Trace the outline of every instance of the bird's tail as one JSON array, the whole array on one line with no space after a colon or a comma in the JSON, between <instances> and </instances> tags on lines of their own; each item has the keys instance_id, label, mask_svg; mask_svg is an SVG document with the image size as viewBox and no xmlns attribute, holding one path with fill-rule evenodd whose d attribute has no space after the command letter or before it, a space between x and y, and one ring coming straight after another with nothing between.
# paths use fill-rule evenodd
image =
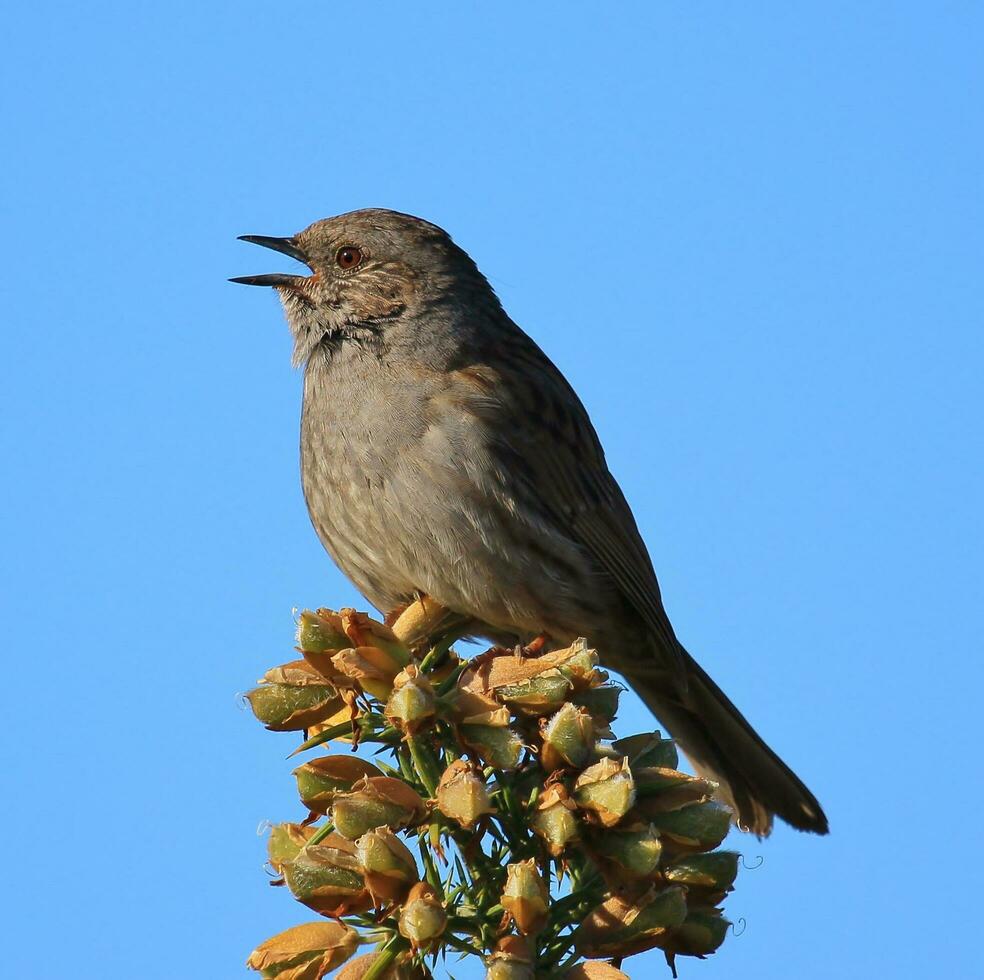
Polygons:
<instances>
[{"instance_id":1,"label":"bird's tail","mask_svg":"<svg viewBox=\"0 0 984 980\"><path fill-rule=\"evenodd\" d=\"M827 819L819 803L807 787L761 738L735 706L690 655L683 651L687 687L684 695L668 692L665 674L651 676L637 667L626 672L626 676L642 699L664 725L701 775L719 783L719 796L735 809L740 827L762 836L770 833L774 814L797 829L822 834L829 832Z\"/></svg>"}]
</instances>

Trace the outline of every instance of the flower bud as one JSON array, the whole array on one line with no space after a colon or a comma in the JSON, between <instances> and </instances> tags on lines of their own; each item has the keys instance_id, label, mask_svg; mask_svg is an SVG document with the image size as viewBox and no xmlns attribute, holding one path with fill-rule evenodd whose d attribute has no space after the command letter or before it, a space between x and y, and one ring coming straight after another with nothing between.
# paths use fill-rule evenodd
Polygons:
<instances>
[{"instance_id":1,"label":"flower bud","mask_svg":"<svg viewBox=\"0 0 984 980\"><path fill-rule=\"evenodd\" d=\"M263 676L259 686L245 695L256 718L271 731L295 731L305 729L337 712L344 704L334 687L327 683L326 679L301 659L272 669Z\"/></svg>"},{"instance_id":2,"label":"flower bud","mask_svg":"<svg viewBox=\"0 0 984 980\"><path fill-rule=\"evenodd\" d=\"M526 940L518 936L505 936L498 941L494 950L487 960L486 980L534 980L533 955Z\"/></svg>"},{"instance_id":3,"label":"flower bud","mask_svg":"<svg viewBox=\"0 0 984 980\"><path fill-rule=\"evenodd\" d=\"M575 782L574 797L578 807L590 813L594 819L604 827L611 827L617 824L631 808L635 801L635 784L627 759L623 758L620 763L610 759L603 759L584 770Z\"/></svg>"},{"instance_id":4,"label":"flower bud","mask_svg":"<svg viewBox=\"0 0 984 980\"><path fill-rule=\"evenodd\" d=\"M547 787L538 799L536 809L531 818L531 826L535 833L544 840L551 855L555 857L559 856L570 842L580 838L580 825L575 812L576 808L563 784L556 783Z\"/></svg>"},{"instance_id":5,"label":"flower bud","mask_svg":"<svg viewBox=\"0 0 984 980\"><path fill-rule=\"evenodd\" d=\"M650 891L634 901L622 896L612 896L591 912L575 933L575 948L583 956L589 959L628 956L656 947L669 930L677 928L684 922L686 915L685 888L673 886L654 893Z\"/></svg>"},{"instance_id":6,"label":"flower bud","mask_svg":"<svg viewBox=\"0 0 984 980\"><path fill-rule=\"evenodd\" d=\"M282 823L272 827L268 841L268 856L271 867L278 873L282 873L284 863L294 859L312 836L316 833L318 828L295 823Z\"/></svg>"},{"instance_id":7,"label":"flower bud","mask_svg":"<svg viewBox=\"0 0 984 980\"><path fill-rule=\"evenodd\" d=\"M546 923L549 909L549 892L533 857L525 861L508 865L506 883L500 901L520 932L527 935L540 931Z\"/></svg>"},{"instance_id":8,"label":"flower bud","mask_svg":"<svg viewBox=\"0 0 984 980\"><path fill-rule=\"evenodd\" d=\"M453 820L466 829L472 827L481 816L494 811L485 781L471 764L463 760L455 760L442 775L436 791L436 804L441 813Z\"/></svg>"},{"instance_id":9,"label":"flower bud","mask_svg":"<svg viewBox=\"0 0 984 980\"><path fill-rule=\"evenodd\" d=\"M376 903L400 900L419 877L416 863L412 854L403 842L386 826L367 832L356 841L356 855L363 871L367 888Z\"/></svg>"},{"instance_id":10,"label":"flower bud","mask_svg":"<svg viewBox=\"0 0 984 980\"><path fill-rule=\"evenodd\" d=\"M294 859L283 863L283 873L289 889L298 900L312 909L326 916L336 916L365 911L372 907L372 900L365 886L364 878L352 843L332 833L321 844L305 846Z\"/></svg>"},{"instance_id":11,"label":"flower bud","mask_svg":"<svg viewBox=\"0 0 984 980\"><path fill-rule=\"evenodd\" d=\"M591 716L587 711L567 702L552 717L541 723L542 745L540 755L541 766L548 773L567 768L579 768L587 762L594 745L594 727Z\"/></svg>"},{"instance_id":12,"label":"flower bud","mask_svg":"<svg viewBox=\"0 0 984 980\"><path fill-rule=\"evenodd\" d=\"M272 980L314 980L324 976L351 957L358 946L358 934L352 929L336 921L308 923L290 928L266 940L251 953L247 961L247 968L262 972L263 977Z\"/></svg>"},{"instance_id":13,"label":"flower bud","mask_svg":"<svg viewBox=\"0 0 984 980\"><path fill-rule=\"evenodd\" d=\"M664 840L670 840L680 848L702 851L709 851L718 846L728 834L732 816L730 808L713 800L664 813L653 813L649 818Z\"/></svg>"},{"instance_id":14,"label":"flower bud","mask_svg":"<svg viewBox=\"0 0 984 980\"><path fill-rule=\"evenodd\" d=\"M368 776L383 776L382 772L374 765L354 755L330 755L311 760L293 771L301 801L314 813L326 814L336 794L340 792L350 791L356 782Z\"/></svg>"},{"instance_id":15,"label":"flower bud","mask_svg":"<svg viewBox=\"0 0 984 980\"><path fill-rule=\"evenodd\" d=\"M426 803L409 785L397 778L377 776L363 779L354 785L351 792L335 794L331 810L331 815L336 828L341 835L350 840L356 840L368 831L383 826L396 829L416 824L427 814Z\"/></svg>"},{"instance_id":16,"label":"flower bud","mask_svg":"<svg viewBox=\"0 0 984 980\"><path fill-rule=\"evenodd\" d=\"M444 933L447 923L447 914L433 887L428 882L419 882L412 887L400 913L399 922L399 933L411 942L412 949L427 949Z\"/></svg>"},{"instance_id":17,"label":"flower bud","mask_svg":"<svg viewBox=\"0 0 984 980\"><path fill-rule=\"evenodd\" d=\"M598 834L594 842L594 849L597 854L617 866L619 876L631 878L647 878L657 870L662 850L660 839L651 825L642 828L629 830L609 830Z\"/></svg>"},{"instance_id":18,"label":"flower bud","mask_svg":"<svg viewBox=\"0 0 984 980\"><path fill-rule=\"evenodd\" d=\"M430 679L420 674L417 667L411 663L394 678L393 689L385 708L385 715L389 723L403 732L413 734L436 715L437 701Z\"/></svg>"},{"instance_id":19,"label":"flower bud","mask_svg":"<svg viewBox=\"0 0 984 980\"><path fill-rule=\"evenodd\" d=\"M692 889L701 888L708 889L716 893L730 891L737 876L739 853L727 851L715 851L710 853L702 853L690 854L677 859L664 869L665 878L674 883L684 885Z\"/></svg>"}]
</instances>

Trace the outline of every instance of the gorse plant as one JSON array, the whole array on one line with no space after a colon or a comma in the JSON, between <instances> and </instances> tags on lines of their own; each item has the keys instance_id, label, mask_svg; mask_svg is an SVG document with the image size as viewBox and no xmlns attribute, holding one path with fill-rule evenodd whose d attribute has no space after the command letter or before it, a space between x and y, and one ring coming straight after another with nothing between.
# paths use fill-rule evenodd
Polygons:
<instances>
[{"instance_id":1,"label":"gorse plant","mask_svg":"<svg viewBox=\"0 0 984 980\"><path fill-rule=\"evenodd\" d=\"M445 610L423 597L384 624L354 610L302 612L297 644L304 658L272 669L247 696L255 716L273 731L306 731L300 753L351 742L346 751L315 755L293 772L308 818L272 827L268 858L280 884L323 919L294 927L261 943L247 964L271 980L318 980L339 966L338 979L426 978L447 955L481 957L489 980L530 980L549 977L618 980L622 958L659 947L672 968L677 955L705 956L719 948L729 925L719 906L736 877L738 854L717 849L729 831L731 811L712 799L714 784L679 771L675 745L655 733L615 740L612 731L620 690L598 666L597 654L580 641L560 651L494 648L471 660L461 660L450 647L457 634ZM368 943L376 951L356 955Z\"/></svg>"}]
</instances>

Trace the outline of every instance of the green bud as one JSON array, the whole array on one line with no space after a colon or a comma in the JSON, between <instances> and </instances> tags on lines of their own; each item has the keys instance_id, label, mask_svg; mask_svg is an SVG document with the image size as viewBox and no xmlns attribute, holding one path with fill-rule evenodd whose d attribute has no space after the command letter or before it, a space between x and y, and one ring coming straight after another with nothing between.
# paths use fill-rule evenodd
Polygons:
<instances>
[{"instance_id":1,"label":"green bud","mask_svg":"<svg viewBox=\"0 0 984 980\"><path fill-rule=\"evenodd\" d=\"M563 703L572 686L570 681L557 669L552 669L517 683L504 685L495 689L495 696L518 712L533 715L547 714Z\"/></svg>"},{"instance_id":2,"label":"green bud","mask_svg":"<svg viewBox=\"0 0 984 980\"><path fill-rule=\"evenodd\" d=\"M580 768L589 760L594 744L594 726L591 716L587 711L567 702L553 716L541 724L541 734L543 742L540 755L541 766L548 773L559 769L570 768Z\"/></svg>"},{"instance_id":3,"label":"green bud","mask_svg":"<svg viewBox=\"0 0 984 980\"><path fill-rule=\"evenodd\" d=\"M281 874L284 862L293 860L317 830L316 827L303 825L295 823L282 823L272 827L268 841L268 850L269 862L275 871Z\"/></svg>"},{"instance_id":4,"label":"green bud","mask_svg":"<svg viewBox=\"0 0 984 980\"><path fill-rule=\"evenodd\" d=\"M578 807L590 813L594 819L604 827L611 827L618 823L632 807L635 801L635 784L627 759L623 758L620 763L610 759L603 759L584 770L575 782L574 797Z\"/></svg>"},{"instance_id":5,"label":"green bud","mask_svg":"<svg viewBox=\"0 0 984 980\"><path fill-rule=\"evenodd\" d=\"M665 877L671 882L694 888L707 888L715 892L731 890L737 874L739 853L727 851L714 851L709 853L697 853L678 858L664 870Z\"/></svg>"},{"instance_id":6,"label":"green bud","mask_svg":"<svg viewBox=\"0 0 984 980\"><path fill-rule=\"evenodd\" d=\"M523 747L521 739L510 727L495 725L484 725L462 724L459 730L463 742L477 753L486 764L500 770L511 770L518 766Z\"/></svg>"},{"instance_id":7,"label":"green bud","mask_svg":"<svg viewBox=\"0 0 984 980\"><path fill-rule=\"evenodd\" d=\"M726 937L731 922L724 918L720 909L708 907L697 907L689 909L685 922L669 934L661 945L670 960L676 954L703 957L711 954L718 949Z\"/></svg>"},{"instance_id":8,"label":"green bud","mask_svg":"<svg viewBox=\"0 0 984 980\"><path fill-rule=\"evenodd\" d=\"M271 731L296 731L305 729L331 716L342 708L343 702L334 687L322 676L302 660L274 668L265 674L260 686L250 691L245 695L256 718Z\"/></svg>"},{"instance_id":9,"label":"green bud","mask_svg":"<svg viewBox=\"0 0 984 980\"><path fill-rule=\"evenodd\" d=\"M659 838L652 826L634 830L609 830L597 835L593 845L596 853L618 866L621 874L631 878L647 878L657 870L662 850Z\"/></svg>"},{"instance_id":10,"label":"green bud","mask_svg":"<svg viewBox=\"0 0 984 980\"><path fill-rule=\"evenodd\" d=\"M612 684L607 684L587 689L574 697L573 702L587 710L595 721L597 727L601 728L610 725L615 719L622 687Z\"/></svg>"},{"instance_id":11,"label":"green bud","mask_svg":"<svg viewBox=\"0 0 984 980\"><path fill-rule=\"evenodd\" d=\"M670 812L652 814L649 818L664 839L672 840L679 847L701 851L708 851L718 846L728 834L731 823L731 810L722 804L712 801L684 807Z\"/></svg>"},{"instance_id":12,"label":"green bud","mask_svg":"<svg viewBox=\"0 0 984 980\"><path fill-rule=\"evenodd\" d=\"M613 742L611 748L621 756L626 756L633 767L656 767L678 769L679 760L675 742L671 739L663 739L659 731L631 736Z\"/></svg>"},{"instance_id":13,"label":"green bud","mask_svg":"<svg viewBox=\"0 0 984 980\"><path fill-rule=\"evenodd\" d=\"M351 792L336 794L330 811L336 830L348 840L356 840L368 831L383 826L397 829L418 823L427 814L427 807L423 800L409 785L396 778L380 776L366 778L355 784Z\"/></svg>"},{"instance_id":14,"label":"green bud","mask_svg":"<svg viewBox=\"0 0 984 980\"><path fill-rule=\"evenodd\" d=\"M692 776L674 769L660 767L634 768L640 812L648 817L658 813L679 809L685 806L710 800L717 788L717 784L701 777Z\"/></svg>"},{"instance_id":15,"label":"green bud","mask_svg":"<svg viewBox=\"0 0 984 980\"><path fill-rule=\"evenodd\" d=\"M314 813L326 814L338 792L350 791L356 782L366 777L384 775L377 767L355 755L330 755L312 760L294 770L298 791L303 803Z\"/></svg>"},{"instance_id":16,"label":"green bud","mask_svg":"<svg viewBox=\"0 0 984 980\"><path fill-rule=\"evenodd\" d=\"M322 653L346 648L353 645L343 630L341 617L331 610L319 609L316 613L305 609L298 618L297 643L302 652Z\"/></svg>"},{"instance_id":17,"label":"green bud","mask_svg":"<svg viewBox=\"0 0 984 980\"><path fill-rule=\"evenodd\" d=\"M368 910L372 904L355 852L355 846L333 834L320 844L309 845L302 849L294 859L283 864L284 877L291 892L299 901L316 911L327 916L341 915Z\"/></svg>"}]
</instances>

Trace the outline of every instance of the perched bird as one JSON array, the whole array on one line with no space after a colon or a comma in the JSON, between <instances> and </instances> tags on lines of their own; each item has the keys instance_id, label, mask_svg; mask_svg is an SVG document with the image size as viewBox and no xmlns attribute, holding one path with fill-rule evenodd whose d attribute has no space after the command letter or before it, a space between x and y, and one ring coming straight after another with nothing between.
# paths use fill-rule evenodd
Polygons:
<instances>
[{"instance_id":1,"label":"perched bird","mask_svg":"<svg viewBox=\"0 0 984 980\"><path fill-rule=\"evenodd\" d=\"M608 667L621 673L670 732L699 773L719 782L721 797L735 808L741 827L761 835L769 833L774 814L799 829L826 834L828 822L817 800L681 645L666 615L652 562L585 409L567 380L530 337L511 320L474 262L442 229L416 216L369 208L319 221L292 237L243 236L243 240L280 251L308 266L309 275L278 273L232 279L239 283L273 287L279 293L294 340L294 364L304 368L300 448L303 490L313 525L334 562L377 609L389 610L423 593L466 619L475 634L515 643L542 636L559 645L585 636Z\"/></svg>"}]
</instances>

